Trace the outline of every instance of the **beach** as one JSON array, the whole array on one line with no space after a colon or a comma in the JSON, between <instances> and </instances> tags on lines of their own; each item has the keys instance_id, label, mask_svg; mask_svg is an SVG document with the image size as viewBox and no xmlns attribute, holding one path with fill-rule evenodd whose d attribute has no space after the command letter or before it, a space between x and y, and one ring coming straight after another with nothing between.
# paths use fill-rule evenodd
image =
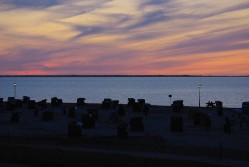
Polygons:
<instances>
[{"instance_id":1,"label":"beach","mask_svg":"<svg viewBox=\"0 0 249 167\"><path fill-rule=\"evenodd\" d=\"M62 149L76 148L91 152L91 148L98 152L103 150L112 151L118 150L132 156L132 152L142 152L146 154L150 157L159 154L183 156L191 156L184 159L194 160L196 158L189 158L197 156L205 157L213 161L219 161L232 160L244 163L248 163L249 147L248 138L249 140L249 131L247 126L240 127L241 113L238 109L224 108L222 116L217 112L217 108L197 107L189 107L185 106L179 111L173 111L172 106L162 106L150 105L148 113L134 111L133 107L126 104L121 105L126 114L117 115L120 105L105 107L100 104L86 104L79 106L75 103L64 103L58 106L54 106L50 104L45 108L28 109L27 104L12 111L4 111L4 106L0 112L1 136L1 143L34 146L45 146L54 147ZM82 123L82 116L87 114L91 110L97 111L98 115L94 127L88 128L81 128L81 133L79 137L69 137L68 127L69 123ZM191 117L191 112L200 112L209 117L211 121L206 124L196 124ZM173 133L171 121L172 117L182 118L182 127ZM133 130L130 122L132 118L140 118L143 122L143 129ZM127 137L118 136L117 129L120 125L125 123L127 124ZM43 112L48 111L53 112L53 119L44 122ZM12 113L20 113L20 119L16 122L10 121ZM231 121L231 131L225 132L224 127L227 118ZM69 108L75 108L75 116L69 115Z\"/></svg>"}]
</instances>

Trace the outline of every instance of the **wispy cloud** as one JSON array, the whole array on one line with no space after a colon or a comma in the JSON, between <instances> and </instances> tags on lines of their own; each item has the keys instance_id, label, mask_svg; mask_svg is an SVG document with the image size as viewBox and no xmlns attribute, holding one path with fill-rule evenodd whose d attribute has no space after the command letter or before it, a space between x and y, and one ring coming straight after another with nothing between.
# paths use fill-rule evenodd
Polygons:
<instances>
[{"instance_id":1,"label":"wispy cloud","mask_svg":"<svg viewBox=\"0 0 249 167\"><path fill-rule=\"evenodd\" d=\"M1 0L0 2L16 6L17 8L20 7L31 7L38 8L36 7L40 8L47 7L51 6L58 5L64 2L64 0L37 0L33 1L29 0Z\"/></svg>"}]
</instances>

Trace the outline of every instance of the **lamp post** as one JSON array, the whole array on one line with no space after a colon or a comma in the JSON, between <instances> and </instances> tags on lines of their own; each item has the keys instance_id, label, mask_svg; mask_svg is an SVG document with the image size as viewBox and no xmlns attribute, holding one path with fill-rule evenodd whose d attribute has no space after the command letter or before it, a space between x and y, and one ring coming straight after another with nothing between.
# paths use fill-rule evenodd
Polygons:
<instances>
[{"instance_id":1,"label":"lamp post","mask_svg":"<svg viewBox=\"0 0 249 167\"><path fill-rule=\"evenodd\" d=\"M13 84L14 88L14 98L16 98L16 85L18 84L15 83Z\"/></svg>"},{"instance_id":2,"label":"lamp post","mask_svg":"<svg viewBox=\"0 0 249 167\"><path fill-rule=\"evenodd\" d=\"M172 95L168 95L168 96L170 99L170 104L171 106L171 101Z\"/></svg>"},{"instance_id":3,"label":"lamp post","mask_svg":"<svg viewBox=\"0 0 249 167\"><path fill-rule=\"evenodd\" d=\"M200 90L202 86L201 84L198 85L199 91L199 109L200 107Z\"/></svg>"}]
</instances>

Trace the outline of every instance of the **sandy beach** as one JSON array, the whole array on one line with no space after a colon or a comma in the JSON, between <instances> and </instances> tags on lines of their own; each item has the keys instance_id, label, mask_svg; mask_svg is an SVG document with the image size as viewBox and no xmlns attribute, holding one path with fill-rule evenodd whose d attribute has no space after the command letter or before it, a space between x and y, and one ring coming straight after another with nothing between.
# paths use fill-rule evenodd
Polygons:
<instances>
[{"instance_id":1,"label":"sandy beach","mask_svg":"<svg viewBox=\"0 0 249 167\"><path fill-rule=\"evenodd\" d=\"M171 106L160 106L150 105L148 113L140 112L134 112L133 107L123 104L122 106L125 111L125 114L118 115L119 106L107 108L103 108L102 104L86 104L82 107L72 103L68 103L58 106L53 106L49 103L46 109L39 108L35 109L30 109L25 105L12 111L6 111L3 103L0 113L0 123L1 127L0 134L0 139L1 143L16 144L54 146L62 148L72 147L102 150L116 150L132 152L137 151L147 153L160 153L177 155L200 156L207 157L211 160L217 161L220 159L239 162L243 164L249 164L249 129L248 125L241 126L241 120L245 117L239 109L223 108L223 115L219 116L216 108L199 107L190 107L184 106L180 112L174 112ZM82 128L82 133L81 137L75 138L68 138L68 123L73 122L82 123L82 115L86 115L89 110L96 110L99 116L95 121L95 126L92 128ZM191 116L190 112L200 112L208 117L210 122L203 124L196 124ZM173 132L171 126L172 117L182 118L182 129L178 132ZM127 139L120 139L117 135L117 127L123 123L127 123ZM132 118L139 118L143 120L143 130L132 130L130 122ZM53 119L49 121L43 121L43 111L51 111L53 114ZM12 113L19 112L20 118L18 122L10 121ZM224 125L228 118L231 123L231 131L227 132L224 131ZM69 107L75 107L75 116L69 116ZM184 158L194 160L193 158Z\"/></svg>"}]
</instances>

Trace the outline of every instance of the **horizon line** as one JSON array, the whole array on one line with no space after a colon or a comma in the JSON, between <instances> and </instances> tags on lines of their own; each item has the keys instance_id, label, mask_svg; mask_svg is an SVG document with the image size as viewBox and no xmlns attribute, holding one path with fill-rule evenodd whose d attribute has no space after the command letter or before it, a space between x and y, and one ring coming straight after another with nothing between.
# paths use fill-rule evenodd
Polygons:
<instances>
[{"instance_id":1,"label":"horizon line","mask_svg":"<svg viewBox=\"0 0 249 167\"><path fill-rule=\"evenodd\" d=\"M109 75L107 74L103 75L99 74L93 75L65 75L61 74L59 75L0 75L0 77L249 77L249 75L141 75L143 74L139 75L118 75L120 74L114 75Z\"/></svg>"}]
</instances>

